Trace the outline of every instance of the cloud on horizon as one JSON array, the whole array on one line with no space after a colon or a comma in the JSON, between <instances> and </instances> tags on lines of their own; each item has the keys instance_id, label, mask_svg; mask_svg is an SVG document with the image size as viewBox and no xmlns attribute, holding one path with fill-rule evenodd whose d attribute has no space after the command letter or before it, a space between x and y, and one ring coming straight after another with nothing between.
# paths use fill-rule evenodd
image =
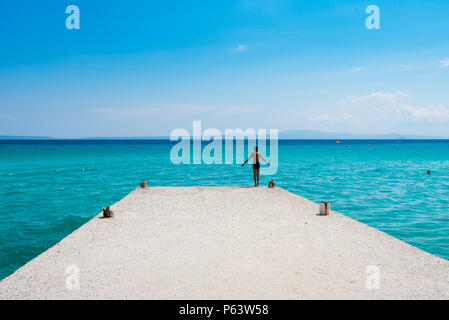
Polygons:
<instances>
[{"instance_id":1,"label":"cloud on horizon","mask_svg":"<svg viewBox=\"0 0 449 320\"><path fill-rule=\"evenodd\" d=\"M308 120L314 122L340 122L344 123L351 122L374 122L397 123L444 123L449 121L449 109L440 104L439 105L417 106L410 103L411 99L410 95L400 91L395 93L381 92L376 92L363 96L350 96L336 103L340 112L325 113L309 116Z\"/></svg>"},{"instance_id":2,"label":"cloud on horizon","mask_svg":"<svg viewBox=\"0 0 449 320\"><path fill-rule=\"evenodd\" d=\"M176 117L186 117L190 119L193 117L203 117L204 115L226 117L226 116L233 117L244 114L250 113L255 111L255 109L250 107L228 106L212 106L188 104L160 104L158 105L139 107L118 107L120 108L104 107L87 109L87 111L104 117L117 119L130 120L141 120L144 118L154 119L160 117L164 119L170 119Z\"/></svg>"},{"instance_id":3,"label":"cloud on horizon","mask_svg":"<svg viewBox=\"0 0 449 320\"><path fill-rule=\"evenodd\" d=\"M441 67L449 67L449 58L444 58L446 59L442 59L440 62Z\"/></svg>"},{"instance_id":4,"label":"cloud on horizon","mask_svg":"<svg viewBox=\"0 0 449 320\"><path fill-rule=\"evenodd\" d=\"M248 50L248 46L244 44L240 44L232 50L235 52L244 52Z\"/></svg>"},{"instance_id":5,"label":"cloud on horizon","mask_svg":"<svg viewBox=\"0 0 449 320\"><path fill-rule=\"evenodd\" d=\"M323 113L316 116L310 116L306 119L311 122L357 122L361 119L353 115L348 113L344 113L336 115L332 115L325 113Z\"/></svg>"}]
</instances>

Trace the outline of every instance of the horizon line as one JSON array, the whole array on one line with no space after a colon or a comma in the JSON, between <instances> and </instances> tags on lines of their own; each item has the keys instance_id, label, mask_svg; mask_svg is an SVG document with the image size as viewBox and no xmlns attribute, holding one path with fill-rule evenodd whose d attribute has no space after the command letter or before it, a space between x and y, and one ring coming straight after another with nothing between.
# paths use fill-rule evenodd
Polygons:
<instances>
[{"instance_id":1,"label":"horizon line","mask_svg":"<svg viewBox=\"0 0 449 320\"><path fill-rule=\"evenodd\" d=\"M120 140L165 141L176 142L182 139L175 140L171 140L170 137L89 137L71 138L49 137L20 136L0 136L0 141L70 141L68 140L77 141L83 140L90 141ZM323 141L338 141L371 140L385 141L392 140L411 140L409 141L418 140L449 140L449 137L417 137L413 138L403 137L379 138L374 137L370 138L364 137L366 138L278 138L279 141L305 141L309 140L312 141L316 140ZM196 139L192 137L183 140L198 140L206 142L209 141L214 141L210 139L208 140ZM250 140L247 138L240 139L234 138L232 139L222 138L223 141L232 140ZM265 140L271 140L269 137Z\"/></svg>"}]
</instances>

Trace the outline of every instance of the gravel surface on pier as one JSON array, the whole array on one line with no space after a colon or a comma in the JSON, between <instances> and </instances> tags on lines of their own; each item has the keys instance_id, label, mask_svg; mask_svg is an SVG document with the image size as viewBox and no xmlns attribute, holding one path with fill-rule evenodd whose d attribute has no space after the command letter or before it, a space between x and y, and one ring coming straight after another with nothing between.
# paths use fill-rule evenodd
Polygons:
<instances>
[{"instance_id":1,"label":"gravel surface on pier","mask_svg":"<svg viewBox=\"0 0 449 320\"><path fill-rule=\"evenodd\" d=\"M317 204L280 188L210 187L160 187L162 188L137 189L113 206L115 217L103 220L100 215L94 218L53 247L31 261L0 283L0 299L449 299L449 262L418 249L377 230L333 211L330 216L320 216Z\"/></svg>"}]
</instances>

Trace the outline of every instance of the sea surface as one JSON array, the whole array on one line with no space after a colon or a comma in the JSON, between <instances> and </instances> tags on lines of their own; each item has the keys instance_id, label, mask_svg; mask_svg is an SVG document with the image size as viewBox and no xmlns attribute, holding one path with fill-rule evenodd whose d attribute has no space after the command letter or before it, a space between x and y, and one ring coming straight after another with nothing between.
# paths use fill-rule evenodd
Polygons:
<instances>
[{"instance_id":1,"label":"sea surface","mask_svg":"<svg viewBox=\"0 0 449 320\"><path fill-rule=\"evenodd\" d=\"M102 207L113 204L128 194L145 179L153 186L247 186L253 184L251 165L242 168L239 164L227 165L174 165L170 160L170 151L174 144L164 140L106 140L102 141L86 140L50 140L16 141L0 140L0 279L4 278L72 232L100 212ZM261 176L261 185L266 186L269 180L275 180L276 185L316 202L330 200L332 209L378 229L431 253L449 260L449 140L399 140L369 141L365 140L341 141L338 145L335 140L325 140L279 141L279 169L275 176Z\"/></svg>"}]
</instances>

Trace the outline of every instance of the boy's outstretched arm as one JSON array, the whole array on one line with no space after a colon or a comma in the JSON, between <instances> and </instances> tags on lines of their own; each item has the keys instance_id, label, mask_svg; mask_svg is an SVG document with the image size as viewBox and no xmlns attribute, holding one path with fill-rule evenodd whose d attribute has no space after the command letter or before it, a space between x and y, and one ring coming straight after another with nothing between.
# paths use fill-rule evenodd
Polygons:
<instances>
[{"instance_id":1,"label":"boy's outstretched arm","mask_svg":"<svg viewBox=\"0 0 449 320\"><path fill-rule=\"evenodd\" d=\"M259 154L259 157L269 166L271 165L264 159L262 155Z\"/></svg>"},{"instance_id":2,"label":"boy's outstretched arm","mask_svg":"<svg viewBox=\"0 0 449 320\"><path fill-rule=\"evenodd\" d=\"M253 159L254 153L241 165L242 166L244 166L252 157Z\"/></svg>"}]
</instances>

